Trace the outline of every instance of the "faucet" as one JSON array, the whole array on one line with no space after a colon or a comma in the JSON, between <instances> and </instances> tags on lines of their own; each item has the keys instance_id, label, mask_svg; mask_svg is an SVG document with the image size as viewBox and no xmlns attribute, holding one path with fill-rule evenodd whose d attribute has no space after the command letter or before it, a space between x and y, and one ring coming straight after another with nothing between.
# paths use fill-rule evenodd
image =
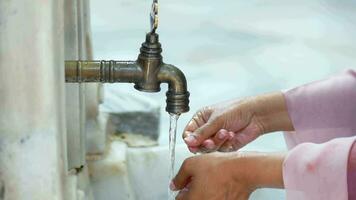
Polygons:
<instances>
[{"instance_id":1,"label":"faucet","mask_svg":"<svg viewBox=\"0 0 356 200\"><path fill-rule=\"evenodd\" d=\"M174 114L181 114L189 111L189 93L187 90L187 84L185 76L179 68L169 64L165 64L161 54L162 50L158 34L154 32L151 32L146 35L146 39L140 49L140 53L136 61L103 61L91 61L87 60L65 61L65 78L66 82L73 83L93 82L110 83L122 82L123 83L135 83L134 88L140 91L147 92L160 92L160 83L168 83L168 90L166 93L167 98L166 103L166 112Z\"/></svg>"}]
</instances>

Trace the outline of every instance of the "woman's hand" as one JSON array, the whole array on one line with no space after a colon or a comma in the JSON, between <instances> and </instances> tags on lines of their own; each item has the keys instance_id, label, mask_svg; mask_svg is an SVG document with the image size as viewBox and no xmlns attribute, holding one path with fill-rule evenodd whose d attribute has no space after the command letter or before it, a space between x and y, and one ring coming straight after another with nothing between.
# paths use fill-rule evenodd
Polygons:
<instances>
[{"instance_id":1,"label":"woman's hand","mask_svg":"<svg viewBox=\"0 0 356 200\"><path fill-rule=\"evenodd\" d=\"M245 99L226 102L203 108L196 113L186 127L183 134L183 138L187 145L190 151L194 153L199 152L204 152L221 151L226 152L238 150L264 133L275 131L289 131L294 129L288 114L283 94L279 92Z\"/></svg>"},{"instance_id":2,"label":"woman's hand","mask_svg":"<svg viewBox=\"0 0 356 200\"><path fill-rule=\"evenodd\" d=\"M237 200L247 200L252 192L258 188L262 187L283 188L282 170L282 166L284 158L284 154L271 154L251 152L233 152L231 153L216 153L206 154L189 158L185 160L178 173L170 185L171 190L180 191L176 198L178 200Z\"/></svg>"}]
</instances>

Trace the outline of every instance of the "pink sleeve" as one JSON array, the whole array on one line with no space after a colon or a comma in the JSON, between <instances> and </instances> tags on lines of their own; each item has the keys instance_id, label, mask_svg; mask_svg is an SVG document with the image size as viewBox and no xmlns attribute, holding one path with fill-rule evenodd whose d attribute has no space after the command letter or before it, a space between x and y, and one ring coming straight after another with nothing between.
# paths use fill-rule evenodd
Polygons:
<instances>
[{"instance_id":1,"label":"pink sleeve","mask_svg":"<svg viewBox=\"0 0 356 200\"><path fill-rule=\"evenodd\" d=\"M288 111L295 129L296 133L291 133L285 134L288 147L292 147L303 142L324 143L334 138L341 137L348 137L356 134L356 72L352 70L349 70L344 73L334 76L327 79L315 82L292 89L285 92L284 93L287 105Z\"/></svg>"},{"instance_id":2,"label":"pink sleeve","mask_svg":"<svg viewBox=\"0 0 356 200\"><path fill-rule=\"evenodd\" d=\"M323 144L305 143L299 145L289 152L284 162L283 169L283 175L284 183L288 200L344 200L348 200L347 170L347 166L350 149L356 138L354 137L350 137L348 138L340 138L332 140Z\"/></svg>"},{"instance_id":3,"label":"pink sleeve","mask_svg":"<svg viewBox=\"0 0 356 200\"><path fill-rule=\"evenodd\" d=\"M348 164L348 185L348 192L349 200L356 200L356 143L354 143L352 148L350 152Z\"/></svg>"},{"instance_id":4,"label":"pink sleeve","mask_svg":"<svg viewBox=\"0 0 356 200\"><path fill-rule=\"evenodd\" d=\"M295 128L295 132L285 133L287 145L291 149L284 163L283 175L288 199L293 200L301 199L306 200L322 199L327 200L331 199L348 200L348 187L347 166L351 147L355 140L356 128L356 74L352 69L342 74L320 81L309 84L284 92L286 100L289 114Z\"/></svg>"}]
</instances>

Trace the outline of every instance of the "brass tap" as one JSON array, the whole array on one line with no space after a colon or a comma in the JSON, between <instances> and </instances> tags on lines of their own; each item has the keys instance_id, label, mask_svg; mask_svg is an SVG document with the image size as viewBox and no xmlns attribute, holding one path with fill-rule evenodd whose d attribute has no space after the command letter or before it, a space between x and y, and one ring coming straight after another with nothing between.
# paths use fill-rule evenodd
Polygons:
<instances>
[{"instance_id":1,"label":"brass tap","mask_svg":"<svg viewBox=\"0 0 356 200\"><path fill-rule=\"evenodd\" d=\"M167 98L166 103L166 111L175 114L181 114L189 111L189 93L187 90L187 84L186 79L182 71L172 65L164 63L161 54L162 50L161 45L159 42L159 37L157 33L150 32L146 36L146 40L142 45L140 49L140 53L136 61L88 61L90 60L65 61L65 78L66 82L73 83L91 82L112 83L122 82L135 84L135 89L146 92L160 92L160 83L168 83L169 86L166 94Z\"/></svg>"}]
</instances>

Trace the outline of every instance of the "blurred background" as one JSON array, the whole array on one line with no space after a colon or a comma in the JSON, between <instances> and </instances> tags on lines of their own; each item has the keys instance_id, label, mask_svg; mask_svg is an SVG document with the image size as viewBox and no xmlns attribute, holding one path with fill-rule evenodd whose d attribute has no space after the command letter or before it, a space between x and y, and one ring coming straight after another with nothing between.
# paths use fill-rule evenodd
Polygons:
<instances>
[{"instance_id":1,"label":"blurred background","mask_svg":"<svg viewBox=\"0 0 356 200\"><path fill-rule=\"evenodd\" d=\"M300 0L296 1L286 0L226 0L222 1L210 0L165 0L159 2L159 26L158 31L163 48L164 61L178 66L187 76L188 86L191 96L191 112L182 115L178 123L178 143L182 142L180 136L185 125L196 111L200 107L233 98L238 98L291 88L306 83L327 77L331 75L356 66L356 21L356 0ZM91 0L91 16L94 56L95 59L136 59L139 52L139 48L145 37L145 33L149 31L149 14L152 1L148 0ZM164 111L165 105L165 87L160 94L143 94L135 91L131 85L117 84L104 87L114 87L135 95L144 95L153 99L161 105L161 127L160 144L168 144L169 115ZM283 150L285 147L282 134L277 133L264 136L256 141L254 145L272 147L276 150Z\"/></svg>"}]
</instances>

